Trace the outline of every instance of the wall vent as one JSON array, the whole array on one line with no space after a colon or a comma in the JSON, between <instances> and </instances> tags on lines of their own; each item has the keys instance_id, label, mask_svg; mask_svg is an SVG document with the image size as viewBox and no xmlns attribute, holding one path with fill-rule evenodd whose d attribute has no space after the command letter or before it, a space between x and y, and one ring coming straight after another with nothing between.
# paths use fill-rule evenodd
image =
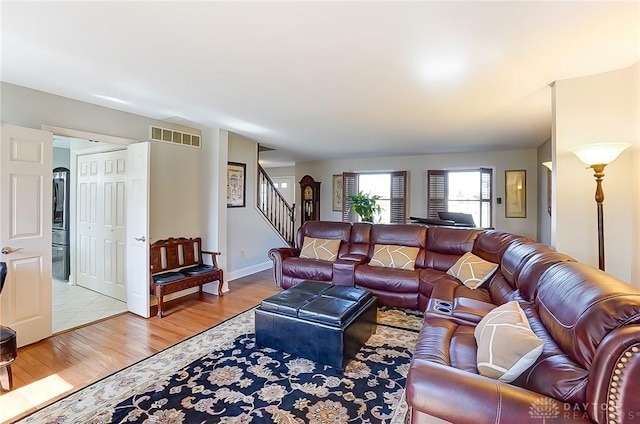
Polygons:
<instances>
[{"instance_id":1,"label":"wall vent","mask_svg":"<svg viewBox=\"0 0 640 424\"><path fill-rule=\"evenodd\" d=\"M200 135L187 133L165 128L154 126L150 126L150 140L164 142L198 148L201 148L201 139Z\"/></svg>"}]
</instances>

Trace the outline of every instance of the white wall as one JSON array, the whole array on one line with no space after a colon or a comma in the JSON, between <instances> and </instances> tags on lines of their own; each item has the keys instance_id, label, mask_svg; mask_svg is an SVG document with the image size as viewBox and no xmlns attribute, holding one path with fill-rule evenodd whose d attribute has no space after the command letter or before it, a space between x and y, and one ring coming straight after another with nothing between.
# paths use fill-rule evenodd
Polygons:
<instances>
[{"instance_id":1,"label":"white wall","mask_svg":"<svg viewBox=\"0 0 640 424\"><path fill-rule=\"evenodd\" d=\"M321 183L321 220L341 221L341 213L332 211L332 175L344 172L362 172L409 171L407 192L408 196L408 216L426 217L427 188L426 179L428 169L462 169L486 167L493 168L494 190L494 200L498 197L502 198L502 205L493 204L494 214L493 226L498 230L519 234L535 239L537 235L537 182L538 166L536 149L522 149L505 151L427 155L401 156L355 159L351 158L304 162L297 162L296 167L296 177L298 181L307 173ZM505 170L526 169L527 218L505 218ZM297 204L301 204L299 190L297 196ZM297 217L298 223L301 217Z\"/></svg>"},{"instance_id":2,"label":"white wall","mask_svg":"<svg viewBox=\"0 0 640 424\"><path fill-rule=\"evenodd\" d=\"M538 205L537 240L549 246L552 246L551 239L551 216L548 212L547 195L547 186L552 183L551 178L548 178L548 170L541 163L552 160L552 153L551 140L548 140L537 148L538 175L537 184L538 185L537 192Z\"/></svg>"},{"instance_id":3,"label":"white wall","mask_svg":"<svg viewBox=\"0 0 640 424\"><path fill-rule=\"evenodd\" d=\"M270 268L273 264L267 255L269 249L275 247L282 247L286 245L264 218L256 206L258 149L258 144L254 141L234 133L228 132L228 161L237 162L246 164L246 206L242 208L227 208L227 215L227 272L230 280L262 270ZM226 177L225 179L225 194L226 192Z\"/></svg>"},{"instance_id":4,"label":"white wall","mask_svg":"<svg viewBox=\"0 0 640 424\"><path fill-rule=\"evenodd\" d=\"M295 170L295 166L291 166L287 167L273 167L265 168L265 170L269 176L270 178L277 177L290 176L294 176L296 175Z\"/></svg>"},{"instance_id":5,"label":"white wall","mask_svg":"<svg viewBox=\"0 0 640 424\"><path fill-rule=\"evenodd\" d=\"M604 195L604 221L606 272L640 287L637 262L640 255L638 221L640 217L638 194L640 183L638 176L638 150L640 146L640 112L638 96L640 92L639 63L632 67L575 79L556 81L554 88L554 159L556 176L555 207L555 241L557 250L567 253L580 261L598 267L596 204L594 198L596 185L592 170L586 168L569 149L582 144L622 141L632 142L633 146L625 152L614 162L606 167L603 183Z\"/></svg>"},{"instance_id":6,"label":"white wall","mask_svg":"<svg viewBox=\"0 0 640 424\"><path fill-rule=\"evenodd\" d=\"M153 240L169 237L203 235L205 248L217 249L205 243L218 238L218 220L214 219L211 228L203 226L204 218L216 213L215 202L209 202L209 198L202 200L201 178L204 173L200 171L200 158L218 148L217 129L206 129L202 134L202 149L183 147L157 142L152 142L151 163L151 192L150 235ZM95 105L2 82L0 86L1 95L0 100L1 122L31 128L40 129L42 125L47 125L138 140L148 140L150 124L192 133L201 133L200 129L188 127ZM206 190L216 196L219 179L209 178ZM206 170L219 168L214 157L212 163ZM203 208L206 200L207 209Z\"/></svg>"},{"instance_id":7,"label":"white wall","mask_svg":"<svg viewBox=\"0 0 640 424\"><path fill-rule=\"evenodd\" d=\"M61 148L53 147L53 168L62 167L70 169L70 150L65 148Z\"/></svg>"},{"instance_id":8,"label":"white wall","mask_svg":"<svg viewBox=\"0 0 640 424\"><path fill-rule=\"evenodd\" d=\"M202 235L200 213L202 209L200 182L200 149L159 142L151 142L151 158L150 209L149 238L151 243L160 239L165 239L171 237L197 237Z\"/></svg>"}]
</instances>

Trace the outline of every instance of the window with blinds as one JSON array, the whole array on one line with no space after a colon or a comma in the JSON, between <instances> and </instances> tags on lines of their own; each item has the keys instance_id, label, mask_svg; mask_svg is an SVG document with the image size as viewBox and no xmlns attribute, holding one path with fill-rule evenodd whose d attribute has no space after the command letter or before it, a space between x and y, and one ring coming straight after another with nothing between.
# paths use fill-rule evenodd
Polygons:
<instances>
[{"instance_id":1,"label":"window with blinds","mask_svg":"<svg viewBox=\"0 0 640 424\"><path fill-rule=\"evenodd\" d=\"M378 202L381 206L383 211L380 217L376 217L383 223L406 223L406 187L407 171L398 171L389 173L353 173L347 172L343 173L343 201L342 220L346 222L354 222L358 221L358 215L351 211L351 201L348 197L352 194L357 194L360 190L370 194L377 194L381 196Z\"/></svg>"},{"instance_id":2,"label":"window with blinds","mask_svg":"<svg viewBox=\"0 0 640 424\"><path fill-rule=\"evenodd\" d=\"M427 170L427 217L431 219L439 219L439 212L459 212L471 214L477 226L488 228L492 226L492 170L488 168L455 171L437 170Z\"/></svg>"}]
</instances>

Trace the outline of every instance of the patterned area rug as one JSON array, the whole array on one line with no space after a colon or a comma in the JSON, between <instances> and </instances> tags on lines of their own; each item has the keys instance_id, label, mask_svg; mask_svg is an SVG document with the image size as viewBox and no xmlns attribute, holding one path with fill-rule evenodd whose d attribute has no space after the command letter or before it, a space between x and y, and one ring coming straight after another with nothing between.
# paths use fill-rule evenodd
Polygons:
<instances>
[{"instance_id":1,"label":"patterned area rug","mask_svg":"<svg viewBox=\"0 0 640 424\"><path fill-rule=\"evenodd\" d=\"M215 423L360 423L402 423L405 417L404 384L417 338L416 328L422 325L422 316L411 312L386 308L379 311L377 331L343 371L272 349L256 347L254 335L254 311L250 310L91 385L23 419L19 423Z\"/></svg>"}]
</instances>

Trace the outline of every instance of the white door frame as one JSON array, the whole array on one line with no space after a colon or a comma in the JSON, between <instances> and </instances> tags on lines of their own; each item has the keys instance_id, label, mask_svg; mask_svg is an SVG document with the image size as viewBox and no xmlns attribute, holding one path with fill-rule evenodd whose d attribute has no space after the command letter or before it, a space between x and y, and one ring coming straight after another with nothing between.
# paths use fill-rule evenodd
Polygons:
<instances>
[{"instance_id":1,"label":"white door frame","mask_svg":"<svg viewBox=\"0 0 640 424\"><path fill-rule=\"evenodd\" d=\"M82 153L95 153L125 149L129 146L141 142L136 140L119 137L103 134L89 132L67 128L47 125L42 125L41 128L51 132L56 136L60 136L105 143L109 143L109 146L100 146L98 145L94 148L82 149ZM70 279L70 283L75 284L74 278L77 273L77 263L76 259L77 251L77 243L75 243L76 233L76 221L77 213L76 209L77 161L78 151L71 151L70 172L70 208L70 239L73 240L70 247L70 266L71 272Z\"/></svg>"}]
</instances>

